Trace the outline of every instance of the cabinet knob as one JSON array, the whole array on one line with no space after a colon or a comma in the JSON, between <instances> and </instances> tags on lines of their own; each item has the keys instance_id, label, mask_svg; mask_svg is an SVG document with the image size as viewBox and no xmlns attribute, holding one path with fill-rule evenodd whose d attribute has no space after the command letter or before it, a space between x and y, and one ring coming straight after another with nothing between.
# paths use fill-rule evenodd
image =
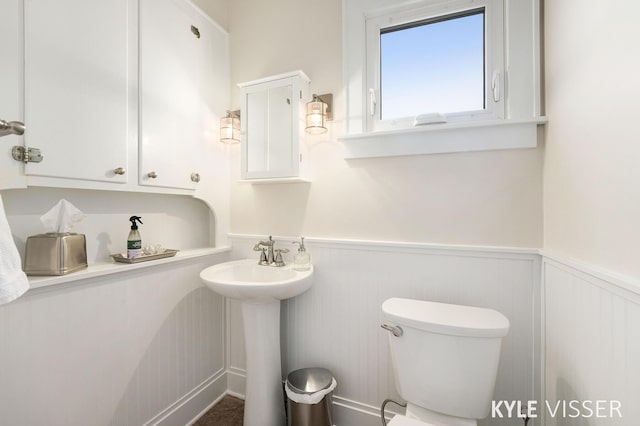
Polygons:
<instances>
[{"instance_id":1,"label":"cabinet knob","mask_svg":"<svg viewBox=\"0 0 640 426\"><path fill-rule=\"evenodd\" d=\"M192 173L191 176L191 181L196 183L200 182L200 177L199 173Z\"/></svg>"},{"instance_id":2,"label":"cabinet knob","mask_svg":"<svg viewBox=\"0 0 640 426\"><path fill-rule=\"evenodd\" d=\"M154 179L158 177L157 173L154 171L152 171L147 174L147 177Z\"/></svg>"},{"instance_id":3,"label":"cabinet knob","mask_svg":"<svg viewBox=\"0 0 640 426\"><path fill-rule=\"evenodd\" d=\"M126 172L125 168L121 167L119 167L115 169L114 172L116 175L124 175Z\"/></svg>"}]
</instances>

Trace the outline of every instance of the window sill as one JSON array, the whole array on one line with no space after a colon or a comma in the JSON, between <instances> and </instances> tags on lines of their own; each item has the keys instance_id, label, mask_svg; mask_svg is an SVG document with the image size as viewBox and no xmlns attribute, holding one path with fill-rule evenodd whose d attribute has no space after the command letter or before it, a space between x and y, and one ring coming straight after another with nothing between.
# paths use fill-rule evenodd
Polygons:
<instances>
[{"instance_id":1,"label":"window sill","mask_svg":"<svg viewBox=\"0 0 640 426\"><path fill-rule=\"evenodd\" d=\"M535 148L538 140L537 127L547 122L547 117L541 116L527 120L500 120L460 124L441 124L408 129L347 135L337 139L345 144L345 159L353 159L464 152L510 149Z\"/></svg>"},{"instance_id":2,"label":"window sill","mask_svg":"<svg viewBox=\"0 0 640 426\"><path fill-rule=\"evenodd\" d=\"M241 183L248 183L256 185L257 184L279 184L286 183L284 184L293 183L310 183L310 180L299 177L284 177L282 178L263 178L243 179L238 181Z\"/></svg>"}]
</instances>

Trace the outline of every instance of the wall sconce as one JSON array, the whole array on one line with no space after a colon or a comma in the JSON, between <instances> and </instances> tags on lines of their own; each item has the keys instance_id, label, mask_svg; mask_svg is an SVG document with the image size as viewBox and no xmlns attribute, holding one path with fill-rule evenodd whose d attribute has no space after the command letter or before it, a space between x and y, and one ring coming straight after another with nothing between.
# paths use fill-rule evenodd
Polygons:
<instances>
[{"instance_id":1,"label":"wall sconce","mask_svg":"<svg viewBox=\"0 0 640 426\"><path fill-rule=\"evenodd\" d=\"M324 94L319 96L313 93L313 100L307 103L306 127L305 129L308 134L321 134L327 132L326 121L332 120L332 108L333 94Z\"/></svg>"},{"instance_id":2,"label":"wall sconce","mask_svg":"<svg viewBox=\"0 0 640 426\"><path fill-rule=\"evenodd\" d=\"M228 144L235 144L240 142L240 110L234 111L227 111L227 115L220 120L220 142Z\"/></svg>"}]
</instances>

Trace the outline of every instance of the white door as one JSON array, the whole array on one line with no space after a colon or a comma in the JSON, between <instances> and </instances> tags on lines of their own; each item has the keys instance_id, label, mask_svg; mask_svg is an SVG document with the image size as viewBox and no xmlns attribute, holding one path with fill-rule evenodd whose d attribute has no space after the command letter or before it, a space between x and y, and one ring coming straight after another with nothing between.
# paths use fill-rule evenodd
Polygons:
<instances>
[{"instance_id":1,"label":"white door","mask_svg":"<svg viewBox=\"0 0 640 426\"><path fill-rule=\"evenodd\" d=\"M26 0L25 5L25 122L28 130L25 135L25 145L40 149L44 158L41 163L29 163L25 170L27 175L121 183L127 182L127 150L129 134L129 103L131 91L136 91L135 77L131 75L128 60L131 48L131 32L135 25L129 13L129 0Z\"/></svg>"}]
</instances>

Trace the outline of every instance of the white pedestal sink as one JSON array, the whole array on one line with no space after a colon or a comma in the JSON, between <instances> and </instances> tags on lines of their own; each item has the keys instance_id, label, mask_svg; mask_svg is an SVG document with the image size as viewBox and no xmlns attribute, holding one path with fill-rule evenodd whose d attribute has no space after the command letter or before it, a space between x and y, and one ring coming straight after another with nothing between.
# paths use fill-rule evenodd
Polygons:
<instances>
[{"instance_id":1,"label":"white pedestal sink","mask_svg":"<svg viewBox=\"0 0 640 426\"><path fill-rule=\"evenodd\" d=\"M247 376L245 393L244 426L284 426L285 420L283 400L280 347L280 301L299 295L309 289L312 285L313 267L306 271L294 271L290 265L282 267L260 266L254 258L218 264L204 269L200 275L203 282L211 289L221 295L242 301L242 311L244 326Z\"/></svg>"}]
</instances>

